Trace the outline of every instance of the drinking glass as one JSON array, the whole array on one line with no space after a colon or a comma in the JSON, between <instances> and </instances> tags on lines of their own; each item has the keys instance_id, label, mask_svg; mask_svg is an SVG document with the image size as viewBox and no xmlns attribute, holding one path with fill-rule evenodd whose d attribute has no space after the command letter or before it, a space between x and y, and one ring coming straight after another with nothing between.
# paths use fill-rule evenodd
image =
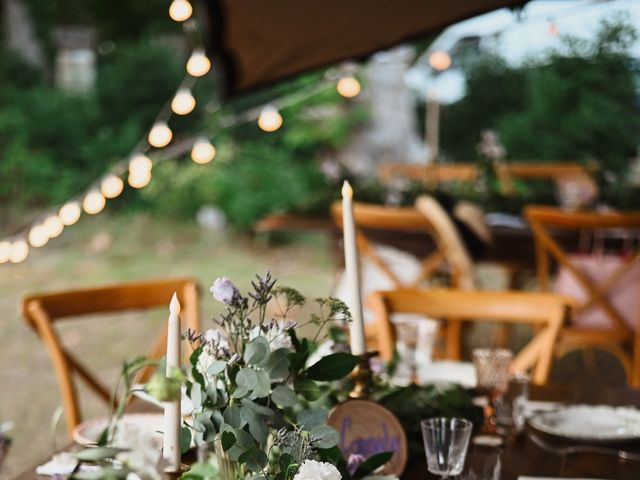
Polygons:
<instances>
[{"instance_id":1,"label":"drinking glass","mask_svg":"<svg viewBox=\"0 0 640 480\"><path fill-rule=\"evenodd\" d=\"M472 438L464 468L457 480L499 480L501 473L501 448L502 442L501 437L483 435Z\"/></svg>"},{"instance_id":2,"label":"drinking glass","mask_svg":"<svg viewBox=\"0 0 640 480\"><path fill-rule=\"evenodd\" d=\"M438 323L434 320L411 316L394 319L394 323L396 330L396 340L398 352L400 358L401 366L407 369L409 374L409 381L412 383L418 383L418 376L419 364L426 364L431 362L433 347L437 334Z\"/></svg>"},{"instance_id":3,"label":"drinking glass","mask_svg":"<svg viewBox=\"0 0 640 480\"><path fill-rule=\"evenodd\" d=\"M525 421L525 404L528 398L529 382L529 378L527 374L523 373L516 373L510 378L506 392L494 400L497 426L506 430L507 433L513 432L516 433L522 431Z\"/></svg>"},{"instance_id":4,"label":"drinking glass","mask_svg":"<svg viewBox=\"0 0 640 480\"><path fill-rule=\"evenodd\" d=\"M492 399L505 393L508 387L509 377L509 368L514 355L510 350L504 349L491 349L481 348L472 350L473 361L476 371L478 389L487 393Z\"/></svg>"},{"instance_id":5,"label":"drinking glass","mask_svg":"<svg viewBox=\"0 0 640 480\"><path fill-rule=\"evenodd\" d=\"M509 368L514 354L510 350L504 349L488 349L484 348L473 350L472 355L477 377L477 388L479 391L487 394L489 398L489 402L484 411L485 423L483 430L488 433L495 433L497 422L495 408L495 401L507 391L509 379Z\"/></svg>"},{"instance_id":6,"label":"drinking glass","mask_svg":"<svg viewBox=\"0 0 640 480\"><path fill-rule=\"evenodd\" d=\"M463 469L466 454L472 430L472 423L468 420L457 418L444 418L440 417L423 420L421 425L428 469L432 474L441 475L443 480L452 475L459 475Z\"/></svg>"}]
</instances>

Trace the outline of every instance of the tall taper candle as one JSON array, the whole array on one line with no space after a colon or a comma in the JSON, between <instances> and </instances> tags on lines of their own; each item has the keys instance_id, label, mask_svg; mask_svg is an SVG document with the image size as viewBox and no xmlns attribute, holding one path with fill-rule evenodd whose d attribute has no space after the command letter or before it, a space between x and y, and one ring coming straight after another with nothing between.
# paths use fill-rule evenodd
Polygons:
<instances>
[{"instance_id":1,"label":"tall taper candle","mask_svg":"<svg viewBox=\"0 0 640 480\"><path fill-rule=\"evenodd\" d=\"M163 457L168 465L168 470L173 471L179 471L181 463L181 401L179 397L177 400L164 403L164 426ZM180 309L180 305L175 292L170 303L169 309L170 313L168 321L166 361L166 373L167 377L171 376L174 370L180 368L181 364L181 344L180 321L179 317Z\"/></svg>"},{"instance_id":2,"label":"tall taper candle","mask_svg":"<svg viewBox=\"0 0 640 480\"><path fill-rule=\"evenodd\" d=\"M350 344L352 354L357 355L365 354L366 350L365 332L363 318L358 256L356 240L356 232L353 211L353 191L349 183L345 181L342 188L342 213L343 237L345 260L345 267L347 279L348 293L348 303L353 319L350 325Z\"/></svg>"}]
</instances>

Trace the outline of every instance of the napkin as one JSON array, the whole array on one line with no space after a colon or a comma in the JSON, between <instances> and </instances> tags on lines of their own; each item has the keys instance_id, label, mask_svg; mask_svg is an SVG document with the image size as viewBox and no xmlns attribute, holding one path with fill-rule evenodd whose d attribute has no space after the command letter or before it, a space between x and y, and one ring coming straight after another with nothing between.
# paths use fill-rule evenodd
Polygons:
<instances>
[{"instance_id":1,"label":"napkin","mask_svg":"<svg viewBox=\"0 0 640 480\"><path fill-rule=\"evenodd\" d=\"M54 455L50 461L36 468L36 474L46 476L63 475L67 475L71 474L78 464L78 460L70 453L66 452L62 452Z\"/></svg>"}]
</instances>

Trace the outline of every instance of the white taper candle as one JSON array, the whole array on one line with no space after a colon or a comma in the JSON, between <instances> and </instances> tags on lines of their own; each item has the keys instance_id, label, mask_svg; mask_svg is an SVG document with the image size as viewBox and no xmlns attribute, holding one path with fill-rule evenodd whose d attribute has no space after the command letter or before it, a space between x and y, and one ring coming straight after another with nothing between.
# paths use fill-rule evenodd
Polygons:
<instances>
[{"instance_id":1,"label":"white taper candle","mask_svg":"<svg viewBox=\"0 0 640 480\"><path fill-rule=\"evenodd\" d=\"M366 347L365 332L362 309L362 305L359 270L358 253L356 241L356 232L353 211L353 190L349 183L345 181L342 188L342 217L345 264L349 297L347 302L353 318L350 328L350 343L352 355L360 355L366 353Z\"/></svg>"},{"instance_id":2,"label":"white taper candle","mask_svg":"<svg viewBox=\"0 0 640 480\"><path fill-rule=\"evenodd\" d=\"M172 471L179 471L181 463L181 401L179 397L177 400L164 403L164 427L163 450L163 457L167 463L168 469ZM168 321L166 362L166 375L170 376L175 369L181 367L181 334L179 312L180 314L180 305L175 292L170 303L169 309L170 313Z\"/></svg>"}]
</instances>

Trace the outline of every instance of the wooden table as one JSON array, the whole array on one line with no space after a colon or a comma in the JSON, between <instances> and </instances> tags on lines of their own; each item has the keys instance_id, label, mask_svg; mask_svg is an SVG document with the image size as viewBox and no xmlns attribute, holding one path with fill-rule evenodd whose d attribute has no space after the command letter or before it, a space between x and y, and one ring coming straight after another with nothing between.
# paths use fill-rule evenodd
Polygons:
<instances>
[{"instance_id":1,"label":"wooden table","mask_svg":"<svg viewBox=\"0 0 640 480\"><path fill-rule=\"evenodd\" d=\"M490 228L493 240L493 244L476 261L495 263L499 264L507 268L511 273L512 281L517 281L516 276L522 272L530 272L535 270L536 261L534 247L533 235L528 226L514 227L494 226ZM295 231L316 232L328 235L332 240L332 249L336 259L341 263L343 258L343 251L340 243L342 239L342 233L332 220L326 217L310 217L292 214L272 214L259 221L255 227L256 232L266 233L280 231ZM422 230L392 231L380 229L366 229L364 232L373 242L391 246L410 253L419 258L424 258L436 248L432 238ZM578 242L574 232L559 231L554 233L554 237L562 246L575 247Z\"/></svg>"},{"instance_id":2,"label":"wooden table","mask_svg":"<svg viewBox=\"0 0 640 480\"><path fill-rule=\"evenodd\" d=\"M640 480L640 461L624 461L612 456L589 454L575 454L565 457L546 452L536 445L525 434L519 437L506 442L502 454L502 480L516 480L521 475L576 478L597 478L611 480ZM640 390L633 390L625 387L615 388L593 388L589 389L564 386L551 386L539 387L531 386L530 399L557 402L620 405L633 405L640 408ZM422 480L436 478L427 473L425 458L410 459L402 478L404 480ZM33 466L13 480L43 480L50 477L38 477ZM640 441L635 443L625 444L622 448L628 451L640 452ZM560 441L545 436L546 441L553 442L559 447L568 446L568 442Z\"/></svg>"},{"instance_id":3,"label":"wooden table","mask_svg":"<svg viewBox=\"0 0 640 480\"><path fill-rule=\"evenodd\" d=\"M518 437L506 441L502 451L502 469L501 480L517 480L520 475L571 478L594 478L612 480L640 480L640 461L624 461L613 456L589 453L581 453L564 456L547 452L532 442L526 432ZM532 387L529 395L532 400L554 401L574 403L621 405L632 405L640 407L640 390L632 390L625 387L615 388L588 389L560 386ZM403 480L421 480L439 478L427 473L425 459L419 459L410 463L402 477ZM547 442L560 448L570 446L571 442L537 434ZM627 451L640 452L640 442L621 444L621 448Z\"/></svg>"}]
</instances>

